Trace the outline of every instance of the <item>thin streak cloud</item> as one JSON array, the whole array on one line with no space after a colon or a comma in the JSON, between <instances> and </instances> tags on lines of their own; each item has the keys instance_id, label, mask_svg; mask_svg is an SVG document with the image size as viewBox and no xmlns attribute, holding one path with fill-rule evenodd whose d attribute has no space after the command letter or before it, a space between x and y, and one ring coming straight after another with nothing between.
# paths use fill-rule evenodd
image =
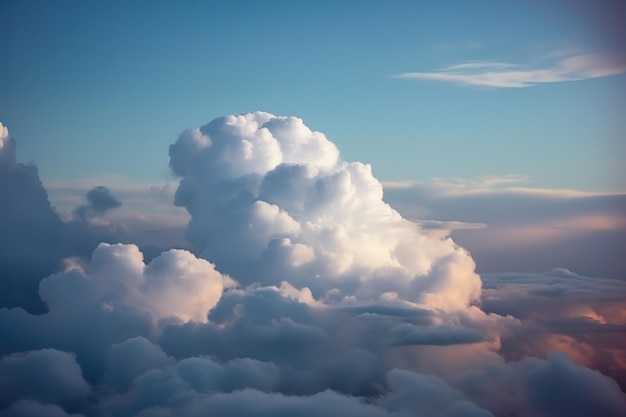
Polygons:
<instances>
[{"instance_id":1,"label":"thin streak cloud","mask_svg":"<svg viewBox=\"0 0 626 417\"><path fill-rule=\"evenodd\" d=\"M604 77L619 74L626 72L626 63L623 57L597 54L579 54L570 56L539 66L531 66L497 62L468 62L455 65L431 72L411 72L399 74L394 78L402 78L422 80L440 81L467 86L475 86L499 88L521 88L535 86L541 84L583 80Z\"/></svg>"}]
</instances>

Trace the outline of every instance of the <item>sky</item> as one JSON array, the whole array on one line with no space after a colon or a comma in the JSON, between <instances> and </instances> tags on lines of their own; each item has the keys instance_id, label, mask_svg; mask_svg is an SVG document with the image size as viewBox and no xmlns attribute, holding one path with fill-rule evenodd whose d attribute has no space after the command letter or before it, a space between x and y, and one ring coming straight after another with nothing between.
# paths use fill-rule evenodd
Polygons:
<instances>
[{"instance_id":1,"label":"sky","mask_svg":"<svg viewBox=\"0 0 626 417\"><path fill-rule=\"evenodd\" d=\"M0 416L83 417L254 416L501 417L626 416L626 174L622 161L626 148L626 31L620 21L625 6L619 1L410 2L406 1L268 2L64 1L5 1L0 4L0 383Z\"/></svg>"},{"instance_id":2,"label":"sky","mask_svg":"<svg viewBox=\"0 0 626 417\"><path fill-rule=\"evenodd\" d=\"M335 141L348 159L372 163L382 181L434 178L473 178L483 176L528 175L533 186L601 191L624 191L620 162L623 98L618 92L625 83L618 34L611 33L611 7L594 7L584 2L495 2L485 6L463 1L440 5L430 2L378 1L312 2L187 2L183 8L167 1L109 2L8 2L3 3L2 45L3 67L0 108L4 122L20 140L19 157L37 164L45 180L120 175L131 181L156 181L168 177L166 155L158 151L186 127L199 125L220 115L260 110L301 117L313 128L324 132ZM530 77L525 85L479 84L412 78L410 74L441 74L447 67L487 64L457 73L519 72L518 77ZM603 56L593 68L572 68L539 86L529 87L542 81L540 71L557 74L565 59L591 59L589 55ZM512 67L492 67L495 62ZM602 78L603 71L616 74Z\"/></svg>"}]
</instances>

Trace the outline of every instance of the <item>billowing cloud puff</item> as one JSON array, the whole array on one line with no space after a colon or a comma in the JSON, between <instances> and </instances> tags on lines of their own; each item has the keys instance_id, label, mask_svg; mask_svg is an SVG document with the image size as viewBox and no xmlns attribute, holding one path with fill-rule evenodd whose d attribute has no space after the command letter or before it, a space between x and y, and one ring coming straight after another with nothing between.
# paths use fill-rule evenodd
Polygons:
<instances>
[{"instance_id":1,"label":"billowing cloud puff","mask_svg":"<svg viewBox=\"0 0 626 417\"><path fill-rule=\"evenodd\" d=\"M207 321L207 313L220 299L224 286L232 286L232 280L223 276L208 262L182 250L169 250L145 265L141 253L135 245L111 245L102 243L94 252L91 261L85 265L71 265L67 271L46 278L40 283L39 294L50 311L42 315L31 315L21 309L0 309L0 353L5 354L47 348L73 352L87 380L93 382L100 380L103 374L116 381L120 380L119 371L104 372L120 361L118 352L130 352L134 345L127 340L134 337L157 337L161 320L165 323L180 323L192 320L202 322ZM148 360L150 355L142 355L142 360ZM115 348L108 349L115 344L123 344ZM133 366L139 366L136 360Z\"/></svg>"},{"instance_id":2,"label":"billowing cloud puff","mask_svg":"<svg viewBox=\"0 0 626 417\"><path fill-rule=\"evenodd\" d=\"M332 293L338 299L353 295L360 299L375 299L384 293L397 293L403 299L447 310L463 309L480 296L480 280L474 271L474 263L468 253L448 239L429 238L416 224L404 219L382 199L384 189L372 174L370 165L341 161L336 147L321 133L312 131L299 119L258 112L219 118L198 129L185 131L170 148L170 165L174 173L182 177L174 202L187 208L191 216L187 236L199 254L245 285L257 282L274 286L285 280L297 287L309 287L317 299Z\"/></svg>"},{"instance_id":3,"label":"billowing cloud puff","mask_svg":"<svg viewBox=\"0 0 626 417\"><path fill-rule=\"evenodd\" d=\"M72 290L80 291L80 302L98 303L104 310L113 310L119 307L130 308L147 313L156 320L172 317L185 321L193 320L205 322L207 313L221 297L225 281L231 282L214 269L213 265L203 259L199 259L187 251L174 249L163 253L145 266L143 256L135 245L109 244L101 243L93 253L91 261L84 269L80 268L46 278L40 285L40 294L54 312L63 309L68 297L73 295Z\"/></svg>"}]
</instances>

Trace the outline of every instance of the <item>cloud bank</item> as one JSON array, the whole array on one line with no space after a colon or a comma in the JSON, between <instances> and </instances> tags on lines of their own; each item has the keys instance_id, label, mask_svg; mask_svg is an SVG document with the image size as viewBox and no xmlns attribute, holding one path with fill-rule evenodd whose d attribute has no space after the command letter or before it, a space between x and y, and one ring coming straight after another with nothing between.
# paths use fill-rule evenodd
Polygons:
<instances>
[{"instance_id":1,"label":"cloud bank","mask_svg":"<svg viewBox=\"0 0 626 417\"><path fill-rule=\"evenodd\" d=\"M519 359L531 355L544 356L554 350L564 351L579 363L595 369L601 369L619 383L622 389L626 389L626 349L623 341L626 330L626 310L623 305L626 298L626 281L586 277L562 268L556 268L548 272L531 274L509 273L495 273L482 275L484 286L481 305L484 311L505 315L512 315L521 320L522 326L502 339L501 354L509 359Z\"/></svg>"},{"instance_id":2,"label":"cloud bank","mask_svg":"<svg viewBox=\"0 0 626 417\"><path fill-rule=\"evenodd\" d=\"M401 216L382 200L382 187L365 164L342 161L336 148L323 134L309 130L300 119L260 113L222 117L205 126L183 132L170 149L170 167L181 179L174 201L190 212L187 235L195 251L169 250L146 262L137 245L100 243L87 260L67 260L64 267L42 278L37 292L48 310L38 316L20 307L0 308L0 413L9 416L288 416L500 416L622 415L626 410L626 398L615 381L558 353L539 358L517 357L502 348L525 324L493 303L488 311L478 307L486 301L471 255L448 237L433 234ZM115 207L115 200L106 189L96 188L84 207L94 215Z\"/></svg>"},{"instance_id":3,"label":"cloud bank","mask_svg":"<svg viewBox=\"0 0 626 417\"><path fill-rule=\"evenodd\" d=\"M604 77L619 74L626 72L626 62L622 56L601 55L595 54L572 55L541 65L534 66L488 61L462 63L431 72L410 72L397 75L394 77L399 78L447 82L460 85L499 88L520 88L536 86L540 84L583 80Z\"/></svg>"}]
</instances>

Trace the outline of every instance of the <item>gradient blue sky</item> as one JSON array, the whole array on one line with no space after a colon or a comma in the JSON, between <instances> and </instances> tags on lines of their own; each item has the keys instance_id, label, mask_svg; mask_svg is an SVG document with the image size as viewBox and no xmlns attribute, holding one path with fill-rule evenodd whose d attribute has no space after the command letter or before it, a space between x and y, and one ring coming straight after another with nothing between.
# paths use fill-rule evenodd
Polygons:
<instances>
[{"instance_id":1,"label":"gradient blue sky","mask_svg":"<svg viewBox=\"0 0 626 417\"><path fill-rule=\"evenodd\" d=\"M549 82L525 88L467 85L429 79L398 78L401 73L436 73L443 68L469 63L513 64L516 71L554 70L563 58L593 55L614 58L622 52L620 43L611 37L610 7L593 7L593 2L448 2L363 1L323 2L205 2L137 1L133 2L47 1L3 1L0 5L0 60L0 119L18 142L18 159L37 163L43 180L121 176L130 181L163 181L169 177L167 147L184 128L199 126L221 115L258 110L301 117L309 127L323 132L338 145L345 159L372 163L377 178L387 181L515 175L529 176L531 186L599 191L623 191L621 163L624 101L619 95L626 83L621 56L610 65L615 75L567 82Z\"/></svg>"}]
</instances>

